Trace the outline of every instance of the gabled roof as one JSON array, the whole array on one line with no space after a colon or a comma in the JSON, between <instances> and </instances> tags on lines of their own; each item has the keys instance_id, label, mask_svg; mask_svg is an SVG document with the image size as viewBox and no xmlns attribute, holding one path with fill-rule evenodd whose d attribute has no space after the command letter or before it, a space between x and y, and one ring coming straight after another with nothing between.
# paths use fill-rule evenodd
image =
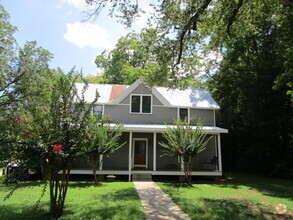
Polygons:
<instances>
[{"instance_id":1,"label":"gabled roof","mask_svg":"<svg viewBox=\"0 0 293 220\"><path fill-rule=\"evenodd\" d=\"M164 106L175 107L197 108L202 109L219 109L219 106L207 91L203 89L191 89L191 88L183 90L175 89L171 89L164 87L153 87L149 88L152 93ZM85 93L86 101L89 103L94 100L96 91L98 91L100 96L97 103L106 104L118 104L139 86L144 83L140 78L131 85L124 85L102 84L94 84L90 83L88 88ZM80 94L81 93L84 83L76 83L76 86Z\"/></svg>"}]
</instances>

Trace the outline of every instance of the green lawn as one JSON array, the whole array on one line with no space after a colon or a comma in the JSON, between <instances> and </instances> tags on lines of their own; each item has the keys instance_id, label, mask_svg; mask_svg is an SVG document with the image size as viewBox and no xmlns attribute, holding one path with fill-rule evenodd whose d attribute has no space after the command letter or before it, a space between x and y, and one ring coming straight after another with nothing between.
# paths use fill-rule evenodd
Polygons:
<instances>
[{"instance_id":1,"label":"green lawn","mask_svg":"<svg viewBox=\"0 0 293 220\"><path fill-rule=\"evenodd\" d=\"M293 181L241 175L235 175L228 178L226 182L217 184L213 183L198 183L189 188L186 184L170 183L157 183L166 193L170 195L177 205L193 219L246 219L293 219ZM287 213L283 214L278 214L285 208Z\"/></svg>"},{"instance_id":2,"label":"green lawn","mask_svg":"<svg viewBox=\"0 0 293 220\"><path fill-rule=\"evenodd\" d=\"M66 201L64 215L59 219L140 219L144 219L143 209L140 204L140 200L132 183L124 182L102 183L98 186L92 183L84 182L72 182L68 190ZM28 182L26 183L20 183L19 186L10 198L5 201L3 199L15 185L0 185L0 220L10 219L48 219L51 217L48 215L49 209L49 188L42 199L38 209L34 207L41 194L43 184L36 182Z\"/></svg>"}]
</instances>

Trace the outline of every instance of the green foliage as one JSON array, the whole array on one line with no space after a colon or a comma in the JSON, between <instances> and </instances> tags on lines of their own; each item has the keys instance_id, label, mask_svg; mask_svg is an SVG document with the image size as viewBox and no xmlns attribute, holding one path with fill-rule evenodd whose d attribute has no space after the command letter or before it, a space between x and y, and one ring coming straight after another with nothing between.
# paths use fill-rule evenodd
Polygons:
<instances>
[{"instance_id":1,"label":"green foliage","mask_svg":"<svg viewBox=\"0 0 293 220\"><path fill-rule=\"evenodd\" d=\"M289 176L293 175L292 169L293 165L291 161L293 137L292 132L293 128L292 101L290 101L292 88L292 58L288 55L292 53L292 16L287 14L289 13L285 7L283 12L288 17L270 17L264 22L258 22L258 31L254 34L248 34L242 37L240 35L236 40L231 40L224 54L224 57L219 70L212 78L209 86L215 99L221 107L219 118L220 125L229 129L229 136L223 138L223 155L224 169L234 168L249 171L261 172L268 175Z\"/></svg>"},{"instance_id":2,"label":"green foliage","mask_svg":"<svg viewBox=\"0 0 293 220\"><path fill-rule=\"evenodd\" d=\"M100 156L108 156L124 145L126 143L118 143L123 131L123 127L120 124L111 122L112 120L108 118L104 115L100 118L92 114L87 121L88 126L86 128L84 135L85 136L83 144L83 150L86 154L89 159L90 163L92 167L95 181L98 182L98 177L97 179L96 173L98 166L102 164L102 161L100 160Z\"/></svg>"},{"instance_id":3,"label":"green foliage","mask_svg":"<svg viewBox=\"0 0 293 220\"><path fill-rule=\"evenodd\" d=\"M160 142L159 144L166 149L164 154L162 156L166 155L171 156L180 156L195 157L199 153L204 150L208 142L210 141L211 137L207 138L207 134L202 132L203 123L199 120L196 125L192 126L185 121L175 121L173 126L169 126L161 136L168 142Z\"/></svg>"}]
</instances>

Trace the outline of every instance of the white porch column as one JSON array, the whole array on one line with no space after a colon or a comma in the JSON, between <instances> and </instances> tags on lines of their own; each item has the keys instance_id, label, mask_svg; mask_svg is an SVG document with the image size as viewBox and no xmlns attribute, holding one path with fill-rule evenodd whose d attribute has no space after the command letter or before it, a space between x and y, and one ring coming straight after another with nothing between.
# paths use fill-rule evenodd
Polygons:
<instances>
[{"instance_id":1,"label":"white porch column","mask_svg":"<svg viewBox=\"0 0 293 220\"><path fill-rule=\"evenodd\" d=\"M132 151L132 132L130 132L129 135L129 162L128 166L129 172L129 183L131 180L131 175L132 161L131 157Z\"/></svg>"},{"instance_id":2,"label":"white porch column","mask_svg":"<svg viewBox=\"0 0 293 220\"><path fill-rule=\"evenodd\" d=\"M102 170L103 162L103 155L100 155L99 161L100 159L100 165L99 163L100 167L99 165L99 170Z\"/></svg>"},{"instance_id":3,"label":"white porch column","mask_svg":"<svg viewBox=\"0 0 293 220\"><path fill-rule=\"evenodd\" d=\"M156 171L156 150L157 136L156 132L154 132L153 137L153 171Z\"/></svg>"},{"instance_id":4,"label":"white porch column","mask_svg":"<svg viewBox=\"0 0 293 220\"><path fill-rule=\"evenodd\" d=\"M221 145L220 134L217 135L218 149L218 157L219 171L222 171L222 166L221 151Z\"/></svg>"}]
</instances>

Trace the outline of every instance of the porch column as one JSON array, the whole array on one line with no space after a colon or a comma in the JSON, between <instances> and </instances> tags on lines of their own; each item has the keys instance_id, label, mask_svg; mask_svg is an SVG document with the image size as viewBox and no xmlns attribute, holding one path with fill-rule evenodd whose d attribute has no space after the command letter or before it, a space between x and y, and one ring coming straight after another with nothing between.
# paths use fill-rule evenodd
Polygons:
<instances>
[{"instance_id":1,"label":"porch column","mask_svg":"<svg viewBox=\"0 0 293 220\"><path fill-rule=\"evenodd\" d=\"M100 167L99 165L99 170L102 170L103 162L103 155L100 155L99 161L100 159L100 165L99 163Z\"/></svg>"},{"instance_id":2,"label":"porch column","mask_svg":"<svg viewBox=\"0 0 293 220\"><path fill-rule=\"evenodd\" d=\"M154 132L153 137L153 171L156 171L156 150L157 136L156 132Z\"/></svg>"},{"instance_id":3,"label":"porch column","mask_svg":"<svg viewBox=\"0 0 293 220\"><path fill-rule=\"evenodd\" d=\"M222 166L221 151L221 145L220 134L217 135L218 149L218 157L219 171L222 171Z\"/></svg>"},{"instance_id":4,"label":"porch column","mask_svg":"<svg viewBox=\"0 0 293 220\"><path fill-rule=\"evenodd\" d=\"M128 166L129 172L129 183L131 180L131 175L132 161L131 157L132 151L132 132L130 132L129 135L129 162Z\"/></svg>"}]
</instances>

